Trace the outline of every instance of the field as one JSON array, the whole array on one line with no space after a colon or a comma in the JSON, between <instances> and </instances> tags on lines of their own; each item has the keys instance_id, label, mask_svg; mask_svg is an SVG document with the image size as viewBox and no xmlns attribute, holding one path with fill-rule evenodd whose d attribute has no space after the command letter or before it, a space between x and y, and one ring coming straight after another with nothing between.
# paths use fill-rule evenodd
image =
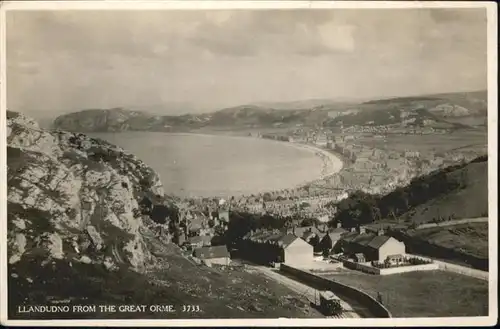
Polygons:
<instances>
[{"instance_id":1,"label":"field","mask_svg":"<svg viewBox=\"0 0 500 329\"><path fill-rule=\"evenodd\" d=\"M484 148L487 144L487 133L485 129L482 130L459 130L452 133L444 134L416 135L387 134L385 139L378 139L368 136L357 139L356 142L360 144L378 148L386 148L390 150L399 151L411 150L423 152L444 152L463 147L468 146L473 149L479 149Z\"/></svg>"},{"instance_id":2,"label":"field","mask_svg":"<svg viewBox=\"0 0 500 329\"><path fill-rule=\"evenodd\" d=\"M394 317L438 317L461 316L488 316L488 282L457 274L442 271L414 272L384 276L372 275L348 270L344 270L338 274L325 276L331 279L361 289L374 297L380 292L383 304L388 308Z\"/></svg>"},{"instance_id":3,"label":"field","mask_svg":"<svg viewBox=\"0 0 500 329\"><path fill-rule=\"evenodd\" d=\"M431 243L473 255L477 257L488 259L488 223L471 223L469 224L456 225L448 227L423 229L419 230L412 230L408 231L409 235L422 239Z\"/></svg>"}]
</instances>

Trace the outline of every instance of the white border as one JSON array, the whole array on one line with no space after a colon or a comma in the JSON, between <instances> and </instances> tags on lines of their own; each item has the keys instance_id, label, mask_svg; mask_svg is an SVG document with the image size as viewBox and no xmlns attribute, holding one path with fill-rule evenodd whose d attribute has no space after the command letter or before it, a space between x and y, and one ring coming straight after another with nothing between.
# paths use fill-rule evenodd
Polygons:
<instances>
[{"instance_id":1,"label":"white border","mask_svg":"<svg viewBox=\"0 0 500 329\"><path fill-rule=\"evenodd\" d=\"M322 326L418 326L484 326L496 324L498 316L497 293L497 218L497 132L498 126L497 81L497 8L495 2L476 1L464 2L446 1L424 2L402 1L393 2L389 1L341 1L337 2L323 1L122 1L110 0L106 1L35 1L12 1L0 2L0 159L0 182L6 179L6 139L5 130L6 88L5 84L6 78L5 40L6 32L5 19L6 11L13 10L135 10L167 10L184 9L188 10L205 9L299 9L358 8L486 8L488 20L487 28L488 38L488 132L489 216L490 220L489 231L489 270L490 274L489 289L489 316L483 317L415 318L367 319L226 319L176 320L13 320L7 320L7 242L6 235L0 239L0 292L0 321L1 325L18 326L164 326ZM6 184L0 183L0 215L1 221L0 232L7 233L7 212L5 208L7 192Z\"/></svg>"}]
</instances>

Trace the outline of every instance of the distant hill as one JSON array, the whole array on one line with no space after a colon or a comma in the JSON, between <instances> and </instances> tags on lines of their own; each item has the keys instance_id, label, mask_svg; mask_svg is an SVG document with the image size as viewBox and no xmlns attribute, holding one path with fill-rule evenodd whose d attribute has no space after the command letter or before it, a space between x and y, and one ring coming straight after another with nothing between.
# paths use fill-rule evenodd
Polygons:
<instances>
[{"instance_id":1,"label":"distant hill","mask_svg":"<svg viewBox=\"0 0 500 329\"><path fill-rule=\"evenodd\" d=\"M108 109L85 110L59 116L54 121L54 128L85 132L98 132L136 130L151 131L189 131L205 127L246 128L291 127L303 126L310 127L324 126L331 127L398 125L400 127L430 127L451 129L484 126L486 122L487 112L486 92L473 92L469 93L442 94L425 96L393 98L363 102L336 102L329 100L317 100L277 103L259 103L252 105L244 105L222 109L211 113L175 115L159 115L120 108Z\"/></svg>"},{"instance_id":2,"label":"distant hill","mask_svg":"<svg viewBox=\"0 0 500 329\"><path fill-rule=\"evenodd\" d=\"M457 128L473 126L480 126L485 124L487 115L487 94L485 90L478 92L470 92L428 95L415 97L402 97L367 101L356 106L357 111L354 113L348 113L339 115L325 123L328 126L339 126L366 125L373 126L397 124L408 126L426 126L444 128Z\"/></svg>"},{"instance_id":3,"label":"distant hill","mask_svg":"<svg viewBox=\"0 0 500 329\"><path fill-rule=\"evenodd\" d=\"M311 109L321 107L340 108L344 108L351 105L359 103L359 100L349 99L312 99L295 101L285 102L259 102L251 104L259 107L263 107L272 108L278 110L292 110Z\"/></svg>"}]
</instances>

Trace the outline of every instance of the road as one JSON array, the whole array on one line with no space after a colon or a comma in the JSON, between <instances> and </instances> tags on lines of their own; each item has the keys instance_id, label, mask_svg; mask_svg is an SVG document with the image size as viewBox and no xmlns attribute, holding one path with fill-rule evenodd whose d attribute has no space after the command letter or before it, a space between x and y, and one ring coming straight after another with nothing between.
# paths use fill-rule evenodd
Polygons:
<instances>
[{"instance_id":1,"label":"road","mask_svg":"<svg viewBox=\"0 0 500 329\"><path fill-rule=\"evenodd\" d=\"M247 269L260 273L273 280L284 285L301 295L310 302L317 304L318 302L318 290L295 280L281 274L277 270L263 266L246 264ZM341 304L344 310L343 314L339 316L330 316L327 318L359 318L363 317L362 314L367 312L360 312L360 307L353 308L352 303L348 303L343 299L339 299L341 300Z\"/></svg>"}]
</instances>

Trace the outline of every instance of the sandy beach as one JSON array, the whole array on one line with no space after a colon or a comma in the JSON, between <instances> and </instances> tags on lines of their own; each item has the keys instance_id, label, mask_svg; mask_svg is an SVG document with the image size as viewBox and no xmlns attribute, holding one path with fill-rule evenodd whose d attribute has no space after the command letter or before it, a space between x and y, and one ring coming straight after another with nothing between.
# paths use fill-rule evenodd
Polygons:
<instances>
[{"instance_id":1,"label":"sandy beach","mask_svg":"<svg viewBox=\"0 0 500 329\"><path fill-rule=\"evenodd\" d=\"M292 143L288 143L292 146L307 150L311 152L314 152L316 156L320 157L323 163L323 166L321 172L321 176L317 179L323 179L337 173L341 171L343 167L343 163L339 157L328 151L311 145L306 144Z\"/></svg>"}]
</instances>

